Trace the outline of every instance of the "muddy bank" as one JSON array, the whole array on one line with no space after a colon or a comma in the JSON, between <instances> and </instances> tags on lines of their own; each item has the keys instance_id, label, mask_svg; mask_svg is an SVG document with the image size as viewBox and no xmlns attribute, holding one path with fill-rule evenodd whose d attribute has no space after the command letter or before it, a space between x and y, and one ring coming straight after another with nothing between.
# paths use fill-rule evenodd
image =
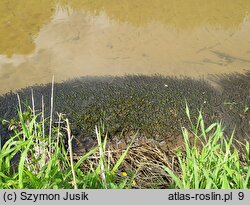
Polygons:
<instances>
[{"instance_id":1,"label":"muddy bank","mask_svg":"<svg viewBox=\"0 0 250 205\"><path fill-rule=\"evenodd\" d=\"M214 77L214 81L219 86L216 88L212 87L207 81L188 78L177 78L158 76L136 76L114 77L84 77L62 83L55 84L54 91L54 113L60 112L66 114L71 123L73 134L80 139L93 136L94 126L102 119L106 125L106 129L111 137L125 135L129 133L139 131L140 135L155 139L160 141L165 139L174 140L174 137L180 135L180 127L183 126L189 127L189 123L185 113L185 100L187 101L194 121L198 114L198 110L202 109L203 115L207 124L222 120L226 130L229 134L235 127L238 137L245 136L250 131L249 127L250 113L249 115L250 95L250 72L243 74L226 75ZM1 119L9 120L17 117L17 98L15 93L8 93L0 97L0 113ZM41 98L44 96L46 117L49 117L51 86L49 83L48 85L32 87L34 94L35 102L35 106L37 113L41 112ZM18 91L23 105L24 110L27 104L31 105L31 88L27 88ZM1 136L9 136L5 126L1 125Z\"/></svg>"}]
</instances>

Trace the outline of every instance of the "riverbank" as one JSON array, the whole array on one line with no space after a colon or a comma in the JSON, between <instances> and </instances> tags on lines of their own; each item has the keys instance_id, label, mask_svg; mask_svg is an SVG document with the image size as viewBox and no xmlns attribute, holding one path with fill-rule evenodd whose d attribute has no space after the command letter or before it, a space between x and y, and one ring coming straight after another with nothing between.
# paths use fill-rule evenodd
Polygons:
<instances>
[{"instance_id":1,"label":"riverbank","mask_svg":"<svg viewBox=\"0 0 250 205\"><path fill-rule=\"evenodd\" d=\"M237 141L233 133L229 139L225 134L221 123L213 123L208 127L204 127L204 122L201 111L196 122L192 122L188 106L186 106L186 114L192 128L191 130L181 127L183 141L175 144L176 148L165 147L156 141L147 139L142 140L138 132L133 135L125 147L119 147L120 141L112 141L108 139L105 130L105 125L101 122L95 127L96 143L90 150L79 154L73 152L72 143L74 136L72 135L69 121L59 114L59 119L57 127L52 127L46 132L47 121L42 117L39 121L39 115L44 116L44 112L34 116L33 113L24 113L19 109L19 120L14 124L10 124L14 133L0 149L0 188L13 188L54 189L77 188L84 189L88 188L97 189L165 188L198 189L250 189L249 139L245 139L244 143Z\"/></svg>"},{"instance_id":2,"label":"riverbank","mask_svg":"<svg viewBox=\"0 0 250 205\"><path fill-rule=\"evenodd\" d=\"M51 95L51 85L37 86L18 91L18 96L14 93L9 93L0 97L1 108L0 112L2 120L1 135L2 148L0 157L2 161L0 186L6 188L72 188L76 186L80 188L234 188L249 188L249 139L245 133L249 133L249 103L250 73L220 76L214 79L216 88L206 81L187 78L175 78L159 76L134 76L118 77L80 78L75 80L53 85L53 95ZM222 166L214 173L214 166L219 160ZM47 178L41 186L37 186L44 175ZM195 177L195 183L187 183L190 177ZM218 177L223 174L224 179L218 182ZM105 175L105 182L101 170L101 166ZM76 183L83 180L87 183ZM12 148L13 144L19 145ZM203 170L207 170L205 176ZM58 177L55 182L54 176ZM97 124L99 128L94 129ZM61 174L62 170L66 175Z\"/></svg>"}]
</instances>

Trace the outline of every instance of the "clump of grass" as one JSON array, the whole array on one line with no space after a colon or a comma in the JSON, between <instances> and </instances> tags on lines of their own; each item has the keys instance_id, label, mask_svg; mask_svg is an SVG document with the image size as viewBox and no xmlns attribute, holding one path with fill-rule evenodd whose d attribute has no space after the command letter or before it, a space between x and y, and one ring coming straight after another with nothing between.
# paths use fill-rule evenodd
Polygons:
<instances>
[{"instance_id":1,"label":"clump of grass","mask_svg":"<svg viewBox=\"0 0 250 205\"><path fill-rule=\"evenodd\" d=\"M180 149L177 153L180 171L179 173L175 173L164 165L163 168L171 177L174 183L173 188L190 189L250 189L250 171L249 148L249 143L246 139L245 144L238 142L243 146L245 155L241 155L239 150L234 143L234 132L229 138L225 137L221 123L213 123L207 128L205 128L201 112L200 113L196 124L192 123L188 107L186 105L186 113L193 129L190 132L187 128L182 128L182 132L184 141L184 150Z\"/></svg>"},{"instance_id":2,"label":"clump of grass","mask_svg":"<svg viewBox=\"0 0 250 205\"><path fill-rule=\"evenodd\" d=\"M106 158L105 150L107 142L107 134L103 141L104 129L103 123L96 127L96 135L99 147L95 147L84 155L79 157L77 161L73 158L72 143L73 138L71 131L69 120L60 113L57 127L52 127L52 114L49 119L45 119L44 106L42 102L42 112L36 115L33 96L32 99L32 108L28 107L28 111L23 112L20 100L18 95L19 106L18 113L18 120L10 123L11 128L14 134L7 140L0 150L0 188L9 188L13 189L18 188L46 189L51 188L55 189L60 188L64 188L68 189L75 188L127 188L131 187L133 178L124 178L119 180L117 176L118 170L127 153L133 142L133 140L111 169L109 162ZM91 168L87 170L82 168L82 163L91 163ZM67 142L68 148L65 145L65 138L68 138ZM92 157L95 157L95 163L91 162ZM16 163L16 167L12 166Z\"/></svg>"},{"instance_id":3,"label":"clump of grass","mask_svg":"<svg viewBox=\"0 0 250 205\"><path fill-rule=\"evenodd\" d=\"M43 128L41 123L36 121L39 115L34 116L30 121L26 121L23 115L19 111L19 116L20 124L19 131L15 130L16 134L13 136L5 143L0 151L0 188L34 188L32 189L56 188L127 188L131 187L133 178L125 178L121 180L117 180L118 169L125 157L131 145L130 144L111 169L105 154L105 149L107 142L107 136L102 141L102 135L101 128L96 127L96 134L98 142L98 147L94 147L93 149L82 156L76 162L73 158L71 143L72 139L72 135L70 133L70 126L67 118L65 119L68 138L68 149L65 148L64 141L60 134L59 140L54 134L50 140L48 137L42 138L42 132ZM80 167L84 162L89 163L94 155L97 163L91 163L91 169L87 170ZM19 153L18 165L16 170L12 169L13 160Z\"/></svg>"},{"instance_id":4,"label":"clump of grass","mask_svg":"<svg viewBox=\"0 0 250 205\"><path fill-rule=\"evenodd\" d=\"M129 178L122 178L122 180L118 181L116 179L116 175L115 175L118 171L118 169L125 158L129 150L133 143L136 136L135 134L134 138L127 147L111 168L111 164L109 158L108 160L105 154L107 151L106 152L107 138L107 134L105 135L104 140L102 140L102 136L104 131L104 124L100 122L100 126L99 129L96 125L95 130L98 142L99 153L100 155L99 159L100 159L97 167L96 170L92 170L96 175L100 175L101 177L102 183L102 188L106 188L104 189L110 188L114 189L121 188L130 188L133 184L134 179L135 175L134 175ZM108 157L110 156L109 154Z\"/></svg>"},{"instance_id":5,"label":"clump of grass","mask_svg":"<svg viewBox=\"0 0 250 205\"><path fill-rule=\"evenodd\" d=\"M48 138L43 138L40 130L42 129L41 124L36 122L38 115L34 116L30 121L26 121L23 115L19 112L20 127L15 129L16 134L9 139L3 146L0 152L0 188L58 188L62 186L69 188L71 187L70 183L72 179L71 175L67 177L63 174L69 172L70 165L68 161L67 152L62 145L62 140L56 145L54 141L49 144ZM17 167L13 168L12 164L17 163ZM53 151L49 152L49 147L53 147ZM37 130L34 130L36 126Z\"/></svg>"}]
</instances>

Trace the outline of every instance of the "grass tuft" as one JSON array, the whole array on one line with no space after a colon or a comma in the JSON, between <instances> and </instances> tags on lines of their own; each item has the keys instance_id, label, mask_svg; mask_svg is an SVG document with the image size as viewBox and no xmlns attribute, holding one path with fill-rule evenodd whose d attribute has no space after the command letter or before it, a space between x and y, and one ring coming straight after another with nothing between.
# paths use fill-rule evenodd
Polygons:
<instances>
[{"instance_id":1,"label":"grass tuft","mask_svg":"<svg viewBox=\"0 0 250 205\"><path fill-rule=\"evenodd\" d=\"M234 139L234 132L229 138L225 137L221 123L214 123L206 129L200 112L196 126L191 125L193 129L191 131L182 127L182 131L184 143L184 149L180 149L177 153L178 161L180 168L179 174L165 166L162 168L171 176L175 188L188 189L250 189L250 183L249 176L250 178L249 147L249 142L246 141L246 144L241 143L241 148L243 147L246 157L242 161L241 152L236 144L238 143L233 143ZM189 113L188 106L185 111ZM188 117L190 119L189 114Z\"/></svg>"}]
</instances>

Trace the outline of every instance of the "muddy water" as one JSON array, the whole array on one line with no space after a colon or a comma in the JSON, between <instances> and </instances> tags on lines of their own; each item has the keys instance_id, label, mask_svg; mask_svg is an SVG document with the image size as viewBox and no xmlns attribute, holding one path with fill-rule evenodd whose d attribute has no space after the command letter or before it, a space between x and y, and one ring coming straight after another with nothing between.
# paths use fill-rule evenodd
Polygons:
<instances>
[{"instance_id":1,"label":"muddy water","mask_svg":"<svg viewBox=\"0 0 250 205\"><path fill-rule=\"evenodd\" d=\"M0 0L0 92L2 93L31 85L50 82L54 74L56 81L60 81L84 75L108 75L143 74L184 75L196 77L206 77L210 74L214 74L238 72L243 72L250 69L250 0L231 1L227 0L212 0L208 1L196 0L181 0L177 1L169 0L97 0L93 1L85 0L43 0L39 1L35 0Z\"/></svg>"}]
</instances>

